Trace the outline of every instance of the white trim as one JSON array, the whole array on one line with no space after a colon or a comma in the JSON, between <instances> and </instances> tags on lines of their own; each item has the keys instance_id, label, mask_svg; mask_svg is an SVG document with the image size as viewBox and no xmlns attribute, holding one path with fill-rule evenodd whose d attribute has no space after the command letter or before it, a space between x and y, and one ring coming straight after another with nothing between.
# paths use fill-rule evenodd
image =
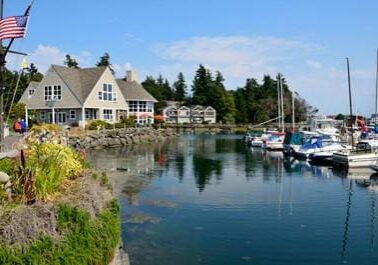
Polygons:
<instances>
[{"instance_id":1,"label":"white trim","mask_svg":"<svg viewBox=\"0 0 378 265\"><path fill-rule=\"evenodd\" d=\"M76 110L69 110L69 120L76 120L77 114ZM74 113L74 118L72 118L73 115L72 114Z\"/></svg>"}]
</instances>

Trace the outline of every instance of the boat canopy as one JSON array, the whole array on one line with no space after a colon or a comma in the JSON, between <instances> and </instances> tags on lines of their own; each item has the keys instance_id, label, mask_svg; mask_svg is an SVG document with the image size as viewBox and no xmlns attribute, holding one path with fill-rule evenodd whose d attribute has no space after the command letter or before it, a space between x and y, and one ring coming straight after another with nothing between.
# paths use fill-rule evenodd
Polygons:
<instances>
[{"instance_id":1,"label":"boat canopy","mask_svg":"<svg viewBox=\"0 0 378 265\"><path fill-rule=\"evenodd\" d=\"M297 132L291 133L293 132L289 132L287 133L286 133L284 141L285 144L298 145L303 145L305 141L305 138L303 133L301 132Z\"/></svg>"},{"instance_id":2,"label":"boat canopy","mask_svg":"<svg viewBox=\"0 0 378 265\"><path fill-rule=\"evenodd\" d=\"M320 148L323 147L323 142L325 141L329 143L329 142L331 139L330 137L326 136L314 136L316 137L312 137L305 142L302 146L301 148L306 149L316 148Z\"/></svg>"}]
</instances>

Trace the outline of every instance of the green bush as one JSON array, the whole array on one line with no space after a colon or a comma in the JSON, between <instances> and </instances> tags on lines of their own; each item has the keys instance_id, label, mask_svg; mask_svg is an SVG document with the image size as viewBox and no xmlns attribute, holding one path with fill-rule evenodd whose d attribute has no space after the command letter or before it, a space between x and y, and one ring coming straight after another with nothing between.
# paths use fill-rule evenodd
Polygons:
<instances>
[{"instance_id":1,"label":"green bush","mask_svg":"<svg viewBox=\"0 0 378 265\"><path fill-rule=\"evenodd\" d=\"M14 159L4 158L2 159L0 159L0 171L4 172L11 176L12 175L14 174L17 167L17 164L15 160Z\"/></svg>"},{"instance_id":2,"label":"green bush","mask_svg":"<svg viewBox=\"0 0 378 265\"><path fill-rule=\"evenodd\" d=\"M116 129L117 128L134 127L135 125L135 121L136 117L135 116L131 116L127 118L122 118L120 121L115 124Z\"/></svg>"},{"instance_id":3,"label":"green bush","mask_svg":"<svg viewBox=\"0 0 378 265\"><path fill-rule=\"evenodd\" d=\"M43 143L41 144L35 144L31 146L26 163L26 168L23 169L20 176L19 175L20 180L16 182L21 186L25 186L25 180L32 185L31 192L34 193L36 199L44 201L50 195L52 195L57 192L65 181L78 175L82 172L84 168L82 162L83 160L78 153L69 148L62 145L49 143ZM16 190L25 190L21 187L16 187ZM24 196L32 196L33 194L21 194Z\"/></svg>"},{"instance_id":4,"label":"green bush","mask_svg":"<svg viewBox=\"0 0 378 265\"><path fill-rule=\"evenodd\" d=\"M100 184L103 186L107 185L109 181L109 179L106 173L107 172L102 172L101 175L100 180Z\"/></svg>"},{"instance_id":5,"label":"green bush","mask_svg":"<svg viewBox=\"0 0 378 265\"><path fill-rule=\"evenodd\" d=\"M57 240L44 236L28 245L11 247L0 244L0 264L18 265L29 264L37 265L48 264L56 265L61 264L67 264L74 265L85 264L108 265L112 259L114 251L119 242L120 232L119 205L115 199L108 204L110 205L93 220L87 212L65 204L58 207L57 220L58 229L63 236Z\"/></svg>"},{"instance_id":6,"label":"green bush","mask_svg":"<svg viewBox=\"0 0 378 265\"><path fill-rule=\"evenodd\" d=\"M89 124L87 124L86 128L89 130L97 130L99 128L104 129L112 129L113 127L113 125L105 121L99 120L92 120L94 121L90 121Z\"/></svg>"}]
</instances>

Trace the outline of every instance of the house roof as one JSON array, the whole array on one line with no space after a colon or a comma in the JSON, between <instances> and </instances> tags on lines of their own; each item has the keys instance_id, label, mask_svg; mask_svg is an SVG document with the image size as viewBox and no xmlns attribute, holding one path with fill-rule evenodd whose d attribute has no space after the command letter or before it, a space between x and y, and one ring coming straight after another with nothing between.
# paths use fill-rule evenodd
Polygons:
<instances>
[{"instance_id":1,"label":"house roof","mask_svg":"<svg viewBox=\"0 0 378 265\"><path fill-rule=\"evenodd\" d=\"M51 66L67 85L76 96L82 104L89 95L93 88L100 78L106 69L106 67L98 67L79 69L75 68L71 68L55 65Z\"/></svg>"},{"instance_id":2,"label":"house roof","mask_svg":"<svg viewBox=\"0 0 378 265\"><path fill-rule=\"evenodd\" d=\"M141 85L135 81L128 82L123 79L116 79L117 83L123 94L123 95L127 101L134 100L140 100L147 101L158 102L155 98L144 89L142 85Z\"/></svg>"},{"instance_id":3,"label":"house roof","mask_svg":"<svg viewBox=\"0 0 378 265\"><path fill-rule=\"evenodd\" d=\"M30 88L34 88L36 90L40 84L40 82L32 81L31 81L26 89L20 99L20 102L26 103L30 97L29 96L29 92L28 92Z\"/></svg>"}]
</instances>

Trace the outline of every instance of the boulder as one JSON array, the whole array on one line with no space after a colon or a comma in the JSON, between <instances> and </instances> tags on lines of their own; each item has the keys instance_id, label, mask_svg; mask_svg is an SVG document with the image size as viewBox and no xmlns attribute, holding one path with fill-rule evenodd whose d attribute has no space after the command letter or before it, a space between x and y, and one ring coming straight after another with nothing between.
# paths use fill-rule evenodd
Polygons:
<instances>
[{"instance_id":1,"label":"boulder","mask_svg":"<svg viewBox=\"0 0 378 265\"><path fill-rule=\"evenodd\" d=\"M4 172L0 172L0 183L6 183L10 180L10 176Z\"/></svg>"}]
</instances>

